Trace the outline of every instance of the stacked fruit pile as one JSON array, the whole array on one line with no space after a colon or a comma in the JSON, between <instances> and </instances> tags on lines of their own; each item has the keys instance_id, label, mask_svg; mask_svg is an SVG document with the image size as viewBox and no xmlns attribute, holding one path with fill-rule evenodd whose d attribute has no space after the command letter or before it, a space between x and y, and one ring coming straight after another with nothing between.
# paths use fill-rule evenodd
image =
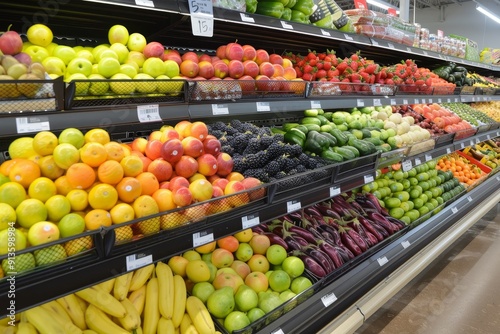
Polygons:
<instances>
[{"instance_id":1,"label":"stacked fruit pile","mask_svg":"<svg viewBox=\"0 0 500 334\"><path fill-rule=\"evenodd\" d=\"M413 105L412 107L414 111L424 116L428 120L432 121L437 127L443 129L448 133L453 133L462 130L473 129L470 123L464 120L447 108L442 105L435 103L430 105L421 104Z\"/></svg>"},{"instance_id":2,"label":"stacked fruit pile","mask_svg":"<svg viewBox=\"0 0 500 334\"><path fill-rule=\"evenodd\" d=\"M464 149L463 153L468 155L472 157L478 161L495 170L500 164L500 148L498 145L498 141L491 140L487 140L484 142L482 142L473 146L469 146Z\"/></svg>"},{"instance_id":3,"label":"stacked fruit pile","mask_svg":"<svg viewBox=\"0 0 500 334\"><path fill-rule=\"evenodd\" d=\"M491 118L485 114L475 109L471 106L467 104L463 103L443 103L442 106L452 111L462 119L472 125L476 127L485 124L489 124L496 122Z\"/></svg>"},{"instance_id":4,"label":"stacked fruit pile","mask_svg":"<svg viewBox=\"0 0 500 334\"><path fill-rule=\"evenodd\" d=\"M71 127L62 131L59 136L47 131L40 132L33 137L22 137L12 142L9 148L10 160L5 161L0 167L1 180L0 193L1 211L0 254L7 254L8 227L15 228L17 250L80 234L86 230L93 230L118 224L125 224L116 228L117 242L131 240L133 236L142 236L198 220L208 215L243 205L263 194L263 190L249 194L246 190L260 185L261 181L232 171L233 163L230 155L220 152L220 142L214 137L208 135L208 128L204 123L183 121L172 127L166 127L151 134L149 139L137 138L130 145L112 141L105 130L95 128L85 133ZM36 251L29 262L30 266L18 266L18 272L32 268L34 264L41 265L60 260L92 247L92 239L88 236L68 241L63 245L57 245ZM130 225L129 221L210 200L216 197L224 197L219 200L192 206L183 210ZM228 196L238 192L242 193L232 196Z\"/></svg>"},{"instance_id":5,"label":"stacked fruit pile","mask_svg":"<svg viewBox=\"0 0 500 334\"><path fill-rule=\"evenodd\" d=\"M434 136L438 135L442 135L446 133L443 129L439 127L430 120L425 118L422 114L418 113L413 110L412 106L408 105L403 105L395 108L397 113L399 113L404 117L411 116L414 120L414 124L419 126L424 129L426 129Z\"/></svg>"},{"instance_id":6,"label":"stacked fruit pile","mask_svg":"<svg viewBox=\"0 0 500 334\"><path fill-rule=\"evenodd\" d=\"M439 159L435 169L446 172L450 171L456 179L458 179L463 185L470 186L475 184L480 180L484 179L487 175L481 168L474 164L465 157L455 153L444 156Z\"/></svg>"},{"instance_id":7,"label":"stacked fruit pile","mask_svg":"<svg viewBox=\"0 0 500 334\"><path fill-rule=\"evenodd\" d=\"M500 105L500 101L491 101L489 102L482 102L472 103L470 106L476 110L480 111L492 119L497 122L500 122L500 111L499 113Z\"/></svg>"}]
</instances>

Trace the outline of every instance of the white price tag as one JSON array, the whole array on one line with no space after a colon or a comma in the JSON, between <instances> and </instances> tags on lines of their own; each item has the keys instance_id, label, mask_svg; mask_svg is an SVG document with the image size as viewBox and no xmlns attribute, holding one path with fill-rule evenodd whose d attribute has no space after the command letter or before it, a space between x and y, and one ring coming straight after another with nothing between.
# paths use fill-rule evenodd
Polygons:
<instances>
[{"instance_id":1,"label":"white price tag","mask_svg":"<svg viewBox=\"0 0 500 334\"><path fill-rule=\"evenodd\" d=\"M457 207L452 207L451 210L452 213L455 214L459 211L458 210Z\"/></svg>"},{"instance_id":2,"label":"white price tag","mask_svg":"<svg viewBox=\"0 0 500 334\"><path fill-rule=\"evenodd\" d=\"M402 168L404 172L409 171L411 168L412 170L412 161L410 160L405 160L402 164Z\"/></svg>"},{"instance_id":3,"label":"white price tag","mask_svg":"<svg viewBox=\"0 0 500 334\"><path fill-rule=\"evenodd\" d=\"M500 181L500 175L497 175L496 177L497 181Z\"/></svg>"},{"instance_id":4,"label":"white price tag","mask_svg":"<svg viewBox=\"0 0 500 334\"><path fill-rule=\"evenodd\" d=\"M465 143L462 142L460 145L460 149L464 149L465 147Z\"/></svg>"},{"instance_id":5,"label":"white price tag","mask_svg":"<svg viewBox=\"0 0 500 334\"><path fill-rule=\"evenodd\" d=\"M256 103L257 111L270 111L270 106L269 102L258 102Z\"/></svg>"},{"instance_id":6,"label":"white price tag","mask_svg":"<svg viewBox=\"0 0 500 334\"><path fill-rule=\"evenodd\" d=\"M474 140L471 139L469 143L469 146L473 146L474 144ZM464 146L466 145L464 144L463 144Z\"/></svg>"},{"instance_id":7,"label":"white price tag","mask_svg":"<svg viewBox=\"0 0 500 334\"><path fill-rule=\"evenodd\" d=\"M451 99L449 98L447 98L447 103L451 103Z\"/></svg>"},{"instance_id":8,"label":"white price tag","mask_svg":"<svg viewBox=\"0 0 500 334\"><path fill-rule=\"evenodd\" d=\"M337 298L333 292L332 292L325 295L321 298L321 300L325 307L327 307L332 304L337 300Z\"/></svg>"},{"instance_id":9,"label":"white price tag","mask_svg":"<svg viewBox=\"0 0 500 334\"><path fill-rule=\"evenodd\" d=\"M300 201L296 200L292 201L288 201L287 204L287 213L290 213L298 210L302 208L301 203Z\"/></svg>"},{"instance_id":10,"label":"white price tag","mask_svg":"<svg viewBox=\"0 0 500 334\"><path fill-rule=\"evenodd\" d=\"M420 158L415 158L415 165L417 166L421 164L421 162Z\"/></svg>"},{"instance_id":11,"label":"white price tag","mask_svg":"<svg viewBox=\"0 0 500 334\"><path fill-rule=\"evenodd\" d=\"M153 122L162 121L161 117L159 113L159 105L140 105L142 106L137 106L137 112L138 118L141 123L146 122Z\"/></svg>"},{"instance_id":12,"label":"white price tag","mask_svg":"<svg viewBox=\"0 0 500 334\"><path fill-rule=\"evenodd\" d=\"M341 192L341 191L340 187L336 186L332 186L331 188L330 186L329 193L330 193L330 197L333 197L340 194Z\"/></svg>"},{"instance_id":13,"label":"white price tag","mask_svg":"<svg viewBox=\"0 0 500 334\"><path fill-rule=\"evenodd\" d=\"M388 264L388 260L387 257L383 256L383 257L377 259L377 261L381 267L382 266L386 264L387 262Z\"/></svg>"},{"instance_id":14,"label":"white price tag","mask_svg":"<svg viewBox=\"0 0 500 334\"><path fill-rule=\"evenodd\" d=\"M412 52L412 49L410 47L406 47L406 48L408 52Z\"/></svg>"},{"instance_id":15,"label":"white price tag","mask_svg":"<svg viewBox=\"0 0 500 334\"><path fill-rule=\"evenodd\" d=\"M491 135L489 134L487 134L487 139L490 140L491 139Z\"/></svg>"},{"instance_id":16,"label":"white price tag","mask_svg":"<svg viewBox=\"0 0 500 334\"><path fill-rule=\"evenodd\" d=\"M498 136L500 136L500 131L497 131L496 134Z\"/></svg>"},{"instance_id":17,"label":"white price tag","mask_svg":"<svg viewBox=\"0 0 500 334\"><path fill-rule=\"evenodd\" d=\"M451 154L452 152L451 148L448 147L446 150L447 154Z\"/></svg>"},{"instance_id":18,"label":"white price tag","mask_svg":"<svg viewBox=\"0 0 500 334\"><path fill-rule=\"evenodd\" d=\"M147 0L135 0L136 5L141 6L150 7L154 8L155 7L153 1Z\"/></svg>"},{"instance_id":19,"label":"white price tag","mask_svg":"<svg viewBox=\"0 0 500 334\"><path fill-rule=\"evenodd\" d=\"M364 100L360 99L357 99L357 107L364 107L365 105Z\"/></svg>"},{"instance_id":20,"label":"white price tag","mask_svg":"<svg viewBox=\"0 0 500 334\"><path fill-rule=\"evenodd\" d=\"M426 104L426 99L423 98L422 101L423 104Z\"/></svg>"},{"instance_id":21,"label":"white price tag","mask_svg":"<svg viewBox=\"0 0 500 334\"><path fill-rule=\"evenodd\" d=\"M432 160L432 156L430 154L426 154L425 156L425 160L426 162Z\"/></svg>"},{"instance_id":22,"label":"white price tag","mask_svg":"<svg viewBox=\"0 0 500 334\"><path fill-rule=\"evenodd\" d=\"M214 236L212 232L204 231L200 232L193 233L192 237L193 239L193 247L197 247L208 243L214 241Z\"/></svg>"},{"instance_id":23,"label":"white price tag","mask_svg":"<svg viewBox=\"0 0 500 334\"><path fill-rule=\"evenodd\" d=\"M292 25L285 21L280 21L283 28L292 30L294 29Z\"/></svg>"},{"instance_id":24,"label":"white price tag","mask_svg":"<svg viewBox=\"0 0 500 334\"><path fill-rule=\"evenodd\" d=\"M468 202L472 202L472 200L473 200L471 196L467 196L467 198Z\"/></svg>"},{"instance_id":25,"label":"white price tag","mask_svg":"<svg viewBox=\"0 0 500 334\"><path fill-rule=\"evenodd\" d=\"M443 55L441 54L439 54L439 58L442 59L443 59Z\"/></svg>"},{"instance_id":26,"label":"white price tag","mask_svg":"<svg viewBox=\"0 0 500 334\"><path fill-rule=\"evenodd\" d=\"M321 102L319 101L311 101L311 108L315 109L319 109L323 108L321 106Z\"/></svg>"},{"instance_id":27,"label":"white price tag","mask_svg":"<svg viewBox=\"0 0 500 334\"><path fill-rule=\"evenodd\" d=\"M242 218L242 228L245 229L250 228L252 227L260 224L260 219L258 214L252 214L254 215L250 215L244 216Z\"/></svg>"},{"instance_id":28,"label":"white price tag","mask_svg":"<svg viewBox=\"0 0 500 334\"><path fill-rule=\"evenodd\" d=\"M408 100L407 99L403 99L403 105L408 105Z\"/></svg>"},{"instance_id":29,"label":"white price tag","mask_svg":"<svg viewBox=\"0 0 500 334\"><path fill-rule=\"evenodd\" d=\"M376 46L380 45L379 44L377 41L373 40L372 39L372 44Z\"/></svg>"},{"instance_id":30,"label":"white price tag","mask_svg":"<svg viewBox=\"0 0 500 334\"><path fill-rule=\"evenodd\" d=\"M476 100L476 98L474 97L472 97L472 101L475 102Z\"/></svg>"},{"instance_id":31,"label":"white price tag","mask_svg":"<svg viewBox=\"0 0 500 334\"><path fill-rule=\"evenodd\" d=\"M407 248L410 246L410 242L408 240L404 240L406 241L401 242L401 244L405 250Z\"/></svg>"},{"instance_id":32,"label":"white price tag","mask_svg":"<svg viewBox=\"0 0 500 334\"><path fill-rule=\"evenodd\" d=\"M331 36L331 34L327 31L323 29L320 29L320 30L322 34L322 35L327 36Z\"/></svg>"},{"instance_id":33,"label":"white price tag","mask_svg":"<svg viewBox=\"0 0 500 334\"><path fill-rule=\"evenodd\" d=\"M344 34L345 39L351 41L353 41L353 39L350 35L346 34Z\"/></svg>"},{"instance_id":34,"label":"white price tag","mask_svg":"<svg viewBox=\"0 0 500 334\"><path fill-rule=\"evenodd\" d=\"M442 99L440 98L438 98L438 103L442 103Z\"/></svg>"},{"instance_id":35,"label":"white price tag","mask_svg":"<svg viewBox=\"0 0 500 334\"><path fill-rule=\"evenodd\" d=\"M414 101L415 104L419 104L420 103L419 99L415 98Z\"/></svg>"},{"instance_id":36,"label":"white price tag","mask_svg":"<svg viewBox=\"0 0 500 334\"><path fill-rule=\"evenodd\" d=\"M397 103L398 102L394 99L391 99L390 102L391 105L396 105Z\"/></svg>"},{"instance_id":37,"label":"white price tag","mask_svg":"<svg viewBox=\"0 0 500 334\"><path fill-rule=\"evenodd\" d=\"M429 98L428 102L429 104L433 103L433 99L431 98Z\"/></svg>"},{"instance_id":38,"label":"white price tag","mask_svg":"<svg viewBox=\"0 0 500 334\"><path fill-rule=\"evenodd\" d=\"M392 49L394 49L395 48L394 44L390 43L388 43L388 47Z\"/></svg>"},{"instance_id":39,"label":"white price tag","mask_svg":"<svg viewBox=\"0 0 500 334\"><path fill-rule=\"evenodd\" d=\"M382 104L381 105L381 100L379 99L374 99L373 101L373 105L376 106L381 106Z\"/></svg>"},{"instance_id":40,"label":"white price tag","mask_svg":"<svg viewBox=\"0 0 500 334\"><path fill-rule=\"evenodd\" d=\"M480 143L480 139L479 138L475 138L475 143L478 144Z\"/></svg>"},{"instance_id":41,"label":"white price tag","mask_svg":"<svg viewBox=\"0 0 500 334\"><path fill-rule=\"evenodd\" d=\"M283 330L280 328L279 328L275 330L271 332L269 333L271 334L284 334Z\"/></svg>"},{"instance_id":42,"label":"white price tag","mask_svg":"<svg viewBox=\"0 0 500 334\"><path fill-rule=\"evenodd\" d=\"M457 103L459 102L459 98L455 98L454 102L455 100L455 103Z\"/></svg>"},{"instance_id":43,"label":"white price tag","mask_svg":"<svg viewBox=\"0 0 500 334\"><path fill-rule=\"evenodd\" d=\"M136 269L150 264L153 263L153 259L151 253L150 255L142 254L131 254L133 255L126 256L126 265L127 271L134 270Z\"/></svg>"},{"instance_id":44,"label":"white price tag","mask_svg":"<svg viewBox=\"0 0 500 334\"><path fill-rule=\"evenodd\" d=\"M50 131L50 125L49 121L48 116L40 116L36 117L22 117L16 118L16 125L18 134L24 133L35 132L46 131Z\"/></svg>"},{"instance_id":45,"label":"white price tag","mask_svg":"<svg viewBox=\"0 0 500 334\"><path fill-rule=\"evenodd\" d=\"M191 18L192 33L196 36L211 37L213 36L214 25L213 14L213 6L211 0L192 0L188 1Z\"/></svg>"},{"instance_id":46,"label":"white price tag","mask_svg":"<svg viewBox=\"0 0 500 334\"><path fill-rule=\"evenodd\" d=\"M220 115L229 114L228 105L224 104L212 104L212 114L215 115Z\"/></svg>"},{"instance_id":47,"label":"white price tag","mask_svg":"<svg viewBox=\"0 0 500 334\"><path fill-rule=\"evenodd\" d=\"M423 55L428 56L428 52L427 51L423 51Z\"/></svg>"},{"instance_id":48,"label":"white price tag","mask_svg":"<svg viewBox=\"0 0 500 334\"><path fill-rule=\"evenodd\" d=\"M467 102L467 98L465 97L461 97L460 100L462 103ZM457 102L457 99L455 99L455 102Z\"/></svg>"},{"instance_id":49,"label":"white price tag","mask_svg":"<svg viewBox=\"0 0 500 334\"><path fill-rule=\"evenodd\" d=\"M365 175L364 178L365 185L367 183L373 182L374 180L374 176L372 175Z\"/></svg>"},{"instance_id":50,"label":"white price tag","mask_svg":"<svg viewBox=\"0 0 500 334\"><path fill-rule=\"evenodd\" d=\"M240 13L241 20L244 22L254 23L255 21L253 17L249 16L249 15L244 13Z\"/></svg>"},{"instance_id":51,"label":"white price tag","mask_svg":"<svg viewBox=\"0 0 500 334\"><path fill-rule=\"evenodd\" d=\"M483 97L483 101L487 101L487 97Z\"/></svg>"}]
</instances>

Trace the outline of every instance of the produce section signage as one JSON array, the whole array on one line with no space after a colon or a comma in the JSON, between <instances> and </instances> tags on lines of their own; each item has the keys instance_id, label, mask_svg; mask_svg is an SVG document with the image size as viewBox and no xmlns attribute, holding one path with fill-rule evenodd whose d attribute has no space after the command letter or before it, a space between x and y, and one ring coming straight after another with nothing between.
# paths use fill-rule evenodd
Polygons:
<instances>
[{"instance_id":1,"label":"produce section signage","mask_svg":"<svg viewBox=\"0 0 500 334\"><path fill-rule=\"evenodd\" d=\"M354 4L356 9L366 9L368 8L366 0L354 0Z\"/></svg>"}]
</instances>

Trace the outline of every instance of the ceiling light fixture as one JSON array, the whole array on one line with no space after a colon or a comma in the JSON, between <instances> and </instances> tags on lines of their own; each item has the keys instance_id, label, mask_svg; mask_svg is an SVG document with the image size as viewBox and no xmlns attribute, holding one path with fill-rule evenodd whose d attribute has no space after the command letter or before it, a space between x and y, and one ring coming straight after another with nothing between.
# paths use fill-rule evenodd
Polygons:
<instances>
[{"instance_id":1,"label":"ceiling light fixture","mask_svg":"<svg viewBox=\"0 0 500 334\"><path fill-rule=\"evenodd\" d=\"M396 12L398 15L400 11L396 7L389 4L383 1L379 0L366 0L367 3L380 8L387 10L390 8L396 9Z\"/></svg>"},{"instance_id":2,"label":"ceiling light fixture","mask_svg":"<svg viewBox=\"0 0 500 334\"><path fill-rule=\"evenodd\" d=\"M487 9L483 7L478 5L476 8L478 11L490 18L494 21L500 24L500 18L498 17Z\"/></svg>"}]
</instances>

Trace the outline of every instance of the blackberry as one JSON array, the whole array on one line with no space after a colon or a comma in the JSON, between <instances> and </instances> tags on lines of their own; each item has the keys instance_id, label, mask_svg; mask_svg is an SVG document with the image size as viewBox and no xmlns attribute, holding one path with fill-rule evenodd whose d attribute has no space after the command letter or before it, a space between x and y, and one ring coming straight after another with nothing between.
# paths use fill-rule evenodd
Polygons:
<instances>
[{"instance_id":1,"label":"blackberry","mask_svg":"<svg viewBox=\"0 0 500 334\"><path fill-rule=\"evenodd\" d=\"M301 155L302 153L302 148L300 145L294 144L293 145L287 144L289 145L284 145L284 147L283 149L285 154L289 155L291 157L297 157Z\"/></svg>"},{"instance_id":2,"label":"blackberry","mask_svg":"<svg viewBox=\"0 0 500 334\"><path fill-rule=\"evenodd\" d=\"M244 132L243 129L243 124L240 120L236 119L232 119L228 125L236 129L240 132Z\"/></svg>"},{"instance_id":3,"label":"blackberry","mask_svg":"<svg viewBox=\"0 0 500 334\"><path fill-rule=\"evenodd\" d=\"M259 127L258 133L260 136L267 135L271 136L272 134L272 133L269 127L261 127L260 129Z\"/></svg>"},{"instance_id":4,"label":"blackberry","mask_svg":"<svg viewBox=\"0 0 500 334\"><path fill-rule=\"evenodd\" d=\"M222 131L226 131L227 125L224 123L220 121L218 121L210 125L210 129L213 131L217 130Z\"/></svg>"},{"instance_id":5,"label":"blackberry","mask_svg":"<svg viewBox=\"0 0 500 334\"><path fill-rule=\"evenodd\" d=\"M248 169L242 174L246 177L252 177L256 178L265 183L269 182L269 176L265 171L264 169L260 168L255 168L251 169Z\"/></svg>"},{"instance_id":6,"label":"blackberry","mask_svg":"<svg viewBox=\"0 0 500 334\"><path fill-rule=\"evenodd\" d=\"M227 134L233 136L239 134L239 131L235 128L231 126L227 126L226 129Z\"/></svg>"},{"instance_id":7,"label":"blackberry","mask_svg":"<svg viewBox=\"0 0 500 334\"><path fill-rule=\"evenodd\" d=\"M302 165L307 166L309 162L310 157L306 154L305 153L301 153L298 157L299 160Z\"/></svg>"},{"instance_id":8,"label":"blackberry","mask_svg":"<svg viewBox=\"0 0 500 334\"><path fill-rule=\"evenodd\" d=\"M225 145L221 147L221 152L223 152L228 154L232 156L235 153L233 147L229 145Z\"/></svg>"},{"instance_id":9,"label":"blackberry","mask_svg":"<svg viewBox=\"0 0 500 334\"><path fill-rule=\"evenodd\" d=\"M307 171L308 170L304 165L300 164L299 164L294 168L296 169L298 173L303 173Z\"/></svg>"},{"instance_id":10,"label":"blackberry","mask_svg":"<svg viewBox=\"0 0 500 334\"><path fill-rule=\"evenodd\" d=\"M258 160L261 158L261 157L256 154L248 154L243 157L242 162L244 165L244 169L255 169L260 167L261 161Z\"/></svg>"},{"instance_id":11,"label":"blackberry","mask_svg":"<svg viewBox=\"0 0 500 334\"><path fill-rule=\"evenodd\" d=\"M224 136L225 134L226 133L220 130L212 130L210 131L209 132L209 133L217 138L220 138Z\"/></svg>"},{"instance_id":12,"label":"blackberry","mask_svg":"<svg viewBox=\"0 0 500 334\"><path fill-rule=\"evenodd\" d=\"M241 173L246 169L245 167L245 163L243 162L243 158L237 158L233 157L233 171L239 172Z\"/></svg>"},{"instance_id":13,"label":"blackberry","mask_svg":"<svg viewBox=\"0 0 500 334\"><path fill-rule=\"evenodd\" d=\"M311 169L315 169L318 168L318 164L319 162L315 159L311 157L307 160L309 161L305 164L304 164L307 168Z\"/></svg>"},{"instance_id":14,"label":"blackberry","mask_svg":"<svg viewBox=\"0 0 500 334\"><path fill-rule=\"evenodd\" d=\"M264 167L268 162L269 160L265 151L260 151L255 154L255 155L259 161L258 166L260 168Z\"/></svg>"},{"instance_id":15,"label":"blackberry","mask_svg":"<svg viewBox=\"0 0 500 334\"><path fill-rule=\"evenodd\" d=\"M278 173L273 176L277 179L281 179L287 177L287 174L285 172L281 171L278 172Z\"/></svg>"},{"instance_id":16,"label":"blackberry","mask_svg":"<svg viewBox=\"0 0 500 334\"><path fill-rule=\"evenodd\" d=\"M281 155L283 154L283 145L281 145L278 143L273 142L272 144L267 147L266 152L269 160L272 160L277 158Z\"/></svg>"},{"instance_id":17,"label":"blackberry","mask_svg":"<svg viewBox=\"0 0 500 334\"><path fill-rule=\"evenodd\" d=\"M283 168L281 169L284 171L288 174L291 175L290 172L291 171L296 167L298 163L294 159L286 158L285 160L285 164ZM296 169L295 172L296 174Z\"/></svg>"},{"instance_id":18,"label":"blackberry","mask_svg":"<svg viewBox=\"0 0 500 334\"><path fill-rule=\"evenodd\" d=\"M251 123L246 122L242 124L242 132L248 133L247 132L254 134L253 133L255 130L255 125Z\"/></svg>"},{"instance_id":19,"label":"blackberry","mask_svg":"<svg viewBox=\"0 0 500 334\"><path fill-rule=\"evenodd\" d=\"M260 145L259 140L255 137L254 137L249 140L247 145L245 149L242 153L246 155L247 154L254 154L260 151Z\"/></svg>"},{"instance_id":20,"label":"blackberry","mask_svg":"<svg viewBox=\"0 0 500 334\"><path fill-rule=\"evenodd\" d=\"M264 168L268 175L273 176L280 172L280 165L277 161L273 160L269 162Z\"/></svg>"},{"instance_id":21,"label":"blackberry","mask_svg":"<svg viewBox=\"0 0 500 334\"><path fill-rule=\"evenodd\" d=\"M243 152L245 149L248 143L248 141L246 135L242 134L235 136L231 144L236 152Z\"/></svg>"},{"instance_id":22,"label":"blackberry","mask_svg":"<svg viewBox=\"0 0 500 334\"><path fill-rule=\"evenodd\" d=\"M275 134L273 137L273 141L275 142L282 143L284 142L284 135L282 134Z\"/></svg>"},{"instance_id":23,"label":"blackberry","mask_svg":"<svg viewBox=\"0 0 500 334\"><path fill-rule=\"evenodd\" d=\"M268 148L273 142L273 138L272 136L264 135L265 136L260 136L259 141L260 139L260 149L262 149L263 150Z\"/></svg>"}]
</instances>

